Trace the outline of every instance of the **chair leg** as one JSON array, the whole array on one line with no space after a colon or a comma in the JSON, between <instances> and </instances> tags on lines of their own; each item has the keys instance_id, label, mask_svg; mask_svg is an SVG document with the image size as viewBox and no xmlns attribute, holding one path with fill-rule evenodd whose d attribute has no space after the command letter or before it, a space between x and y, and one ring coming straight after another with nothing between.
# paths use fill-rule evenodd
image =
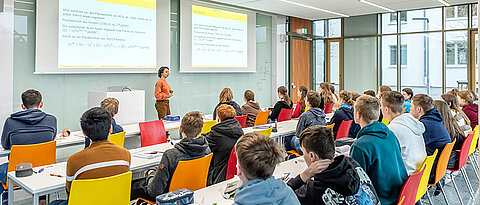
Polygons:
<instances>
[{"instance_id":1,"label":"chair leg","mask_svg":"<svg viewBox=\"0 0 480 205\"><path fill-rule=\"evenodd\" d=\"M54 192L56 193L56 200L59 200L59 193L58 192Z\"/></svg>"},{"instance_id":2,"label":"chair leg","mask_svg":"<svg viewBox=\"0 0 480 205\"><path fill-rule=\"evenodd\" d=\"M473 155L469 155L468 158L468 160L469 158L472 166L473 171L474 170L476 178L478 179L476 180L479 180L478 171L477 169L479 168L476 166L478 164L476 158L475 154L471 154Z\"/></svg>"},{"instance_id":3,"label":"chair leg","mask_svg":"<svg viewBox=\"0 0 480 205\"><path fill-rule=\"evenodd\" d=\"M427 191L426 192L430 205L433 205L429 192L427 187Z\"/></svg>"},{"instance_id":4,"label":"chair leg","mask_svg":"<svg viewBox=\"0 0 480 205\"><path fill-rule=\"evenodd\" d=\"M461 204L463 205L463 201L461 197L456 184L453 176L451 174L449 175L456 191L456 192Z\"/></svg>"},{"instance_id":5,"label":"chair leg","mask_svg":"<svg viewBox=\"0 0 480 205\"><path fill-rule=\"evenodd\" d=\"M468 176L467 176L465 171L463 166L460 170L463 177L465 181L470 194L473 199L473 187L472 189L469 179L468 181Z\"/></svg>"},{"instance_id":6,"label":"chair leg","mask_svg":"<svg viewBox=\"0 0 480 205\"><path fill-rule=\"evenodd\" d=\"M447 197L441 184L442 183L437 183L437 184L440 188L445 200L447 205L449 205L449 203Z\"/></svg>"}]
</instances>

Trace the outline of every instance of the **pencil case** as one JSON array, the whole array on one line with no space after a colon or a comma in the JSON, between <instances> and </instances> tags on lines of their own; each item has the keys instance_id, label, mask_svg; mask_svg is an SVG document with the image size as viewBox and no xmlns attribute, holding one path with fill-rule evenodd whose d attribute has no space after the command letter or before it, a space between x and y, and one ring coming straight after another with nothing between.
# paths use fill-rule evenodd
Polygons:
<instances>
[{"instance_id":1,"label":"pencil case","mask_svg":"<svg viewBox=\"0 0 480 205\"><path fill-rule=\"evenodd\" d=\"M194 192L188 189L182 189L178 190L163 194L156 197L156 205L179 205L190 204L194 202Z\"/></svg>"},{"instance_id":2,"label":"pencil case","mask_svg":"<svg viewBox=\"0 0 480 205\"><path fill-rule=\"evenodd\" d=\"M179 121L180 120L180 116L176 116L168 115L170 116L166 116L165 115L164 120L171 121Z\"/></svg>"}]
</instances>

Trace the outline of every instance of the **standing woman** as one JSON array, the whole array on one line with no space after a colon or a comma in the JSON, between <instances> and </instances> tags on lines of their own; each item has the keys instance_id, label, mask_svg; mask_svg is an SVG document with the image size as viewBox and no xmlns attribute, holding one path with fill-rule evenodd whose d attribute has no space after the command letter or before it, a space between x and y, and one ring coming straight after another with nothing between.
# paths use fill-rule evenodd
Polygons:
<instances>
[{"instance_id":1,"label":"standing woman","mask_svg":"<svg viewBox=\"0 0 480 205\"><path fill-rule=\"evenodd\" d=\"M457 123L464 132L468 132L471 131L470 120L465 113L464 113L459 105L458 99L455 95L448 93L441 95L441 99L446 102L449 106L451 110L453 116L457 122Z\"/></svg>"},{"instance_id":2,"label":"standing woman","mask_svg":"<svg viewBox=\"0 0 480 205\"><path fill-rule=\"evenodd\" d=\"M157 111L158 117L158 119L163 119L166 115L170 115L169 98L172 97L173 91L170 87L166 80L168 78L169 74L169 68L165 66L163 66L159 68L158 73L158 77L160 78L155 85L155 96L156 100L155 107Z\"/></svg>"},{"instance_id":3,"label":"standing woman","mask_svg":"<svg viewBox=\"0 0 480 205\"><path fill-rule=\"evenodd\" d=\"M462 108L462 110L467 116L470 120L470 125L472 129L473 130L478 123L478 105L472 103L474 103L475 96L471 96L473 95L468 91L464 90L465 91L460 91L457 96L459 103Z\"/></svg>"},{"instance_id":4,"label":"standing woman","mask_svg":"<svg viewBox=\"0 0 480 205\"><path fill-rule=\"evenodd\" d=\"M307 87L303 86L300 86L298 90L298 95L299 99L295 107L294 111L292 115L293 118L297 118L304 112L306 107L305 100L308 91Z\"/></svg>"},{"instance_id":5,"label":"standing woman","mask_svg":"<svg viewBox=\"0 0 480 205\"><path fill-rule=\"evenodd\" d=\"M325 82L322 82L319 87L319 93L321 97L320 107L322 110L326 108L325 107L326 103L333 103L335 102L334 99L332 92L331 92L329 83Z\"/></svg>"}]
</instances>

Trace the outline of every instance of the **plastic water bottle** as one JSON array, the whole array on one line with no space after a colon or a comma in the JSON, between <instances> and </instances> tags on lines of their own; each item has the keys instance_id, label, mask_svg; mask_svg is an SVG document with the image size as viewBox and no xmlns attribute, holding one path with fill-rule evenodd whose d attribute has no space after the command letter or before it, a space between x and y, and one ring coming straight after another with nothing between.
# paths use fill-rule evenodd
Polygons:
<instances>
[{"instance_id":1,"label":"plastic water bottle","mask_svg":"<svg viewBox=\"0 0 480 205\"><path fill-rule=\"evenodd\" d=\"M277 132L277 119L275 119L275 125L272 129L272 132Z\"/></svg>"}]
</instances>

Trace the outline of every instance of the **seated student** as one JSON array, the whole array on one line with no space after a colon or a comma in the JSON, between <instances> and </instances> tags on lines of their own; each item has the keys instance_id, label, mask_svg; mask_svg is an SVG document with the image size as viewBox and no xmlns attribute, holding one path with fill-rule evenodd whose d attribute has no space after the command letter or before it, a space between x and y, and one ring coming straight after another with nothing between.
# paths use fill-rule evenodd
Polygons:
<instances>
[{"instance_id":1,"label":"seated student","mask_svg":"<svg viewBox=\"0 0 480 205\"><path fill-rule=\"evenodd\" d=\"M282 205L284 204L293 205L299 205L300 203L292 189L287 186L281 179L276 179L272 176L277 164L281 162L283 155L282 150L274 140L262 134L254 132L251 132L242 136L238 141L235 146L237 158L237 173L243 184L236 191L233 204L237 205L246 204L244 205L259 204Z\"/></svg>"},{"instance_id":2,"label":"seated student","mask_svg":"<svg viewBox=\"0 0 480 205\"><path fill-rule=\"evenodd\" d=\"M404 97L405 101L403 107L404 109L405 107L405 113L409 113L410 112L411 104L411 99L413 96L413 90L409 88L404 88L401 93Z\"/></svg>"},{"instance_id":3,"label":"seated student","mask_svg":"<svg viewBox=\"0 0 480 205\"><path fill-rule=\"evenodd\" d=\"M298 136L302 133L302 131L311 126L317 125L321 125L326 126L326 116L322 109L319 107L321 99L319 94L315 91L312 90L307 93L307 98L306 105L311 108L301 115L297 124L295 137L290 138L291 145L298 153L302 154L300 147ZM284 140L288 141L289 139L287 138ZM286 145L287 148L290 145Z\"/></svg>"},{"instance_id":4,"label":"seated student","mask_svg":"<svg viewBox=\"0 0 480 205\"><path fill-rule=\"evenodd\" d=\"M243 115L247 115L246 127L250 127L254 126L255 120L257 115L261 110L261 109L258 102L256 102L254 98L254 94L251 90L247 90L244 94L244 98L245 104L241 107L242 113Z\"/></svg>"},{"instance_id":5,"label":"seated student","mask_svg":"<svg viewBox=\"0 0 480 205\"><path fill-rule=\"evenodd\" d=\"M451 94L455 96L457 96L460 91L456 88L453 88L453 89L447 92L447 93Z\"/></svg>"},{"instance_id":6,"label":"seated student","mask_svg":"<svg viewBox=\"0 0 480 205\"><path fill-rule=\"evenodd\" d=\"M284 86L280 86L277 90L278 97L281 99L276 103L271 111L269 118L269 119L273 121L278 118L279 115L282 109L292 109L293 103L289 96L288 97L287 88Z\"/></svg>"},{"instance_id":7,"label":"seated student","mask_svg":"<svg viewBox=\"0 0 480 205\"><path fill-rule=\"evenodd\" d=\"M473 98L473 104L478 105L478 98L477 94L473 91L471 90L467 90L469 93L470 91L470 93Z\"/></svg>"},{"instance_id":8,"label":"seated student","mask_svg":"<svg viewBox=\"0 0 480 205\"><path fill-rule=\"evenodd\" d=\"M328 82L321 82L319 86L319 93L321 97L321 99L319 107L320 108L323 110L324 110L327 103L333 103L337 102L335 100L329 84Z\"/></svg>"},{"instance_id":9,"label":"seated student","mask_svg":"<svg viewBox=\"0 0 480 205\"><path fill-rule=\"evenodd\" d=\"M460 91L457 96L458 102L459 100L459 104L462 108L462 111L466 114L470 121L470 125L472 129L473 130L478 123L478 105L474 103L475 99L475 95L473 95L468 91L463 90L465 91Z\"/></svg>"},{"instance_id":10,"label":"seated student","mask_svg":"<svg viewBox=\"0 0 480 205\"><path fill-rule=\"evenodd\" d=\"M394 133L388 129L386 125L378 121L380 110L380 103L377 98L365 95L358 98L354 106L354 120L362 127L357 136L357 140L351 145L350 156L358 162L368 175L372 182L382 205L389 205L397 203L398 196L405 180L406 180L408 175L401 155L401 151L399 143Z\"/></svg>"},{"instance_id":11,"label":"seated student","mask_svg":"<svg viewBox=\"0 0 480 205\"><path fill-rule=\"evenodd\" d=\"M334 102L337 102L339 98L338 97L338 96L335 92L335 86L334 85L330 85L330 90L332 94L333 99L334 97Z\"/></svg>"},{"instance_id":12,"label":"seated student","mask_svg":"<svg viewBox=\"0 0 480 205\"><path fill-rule=\"evenodd\" d=\"M470 125L470 120L466 114L464 113L460 107L457 97L455 95L447 93L448 94L445 94L441 95L441 100L445 101L449 106L451 110L452 115L457 122L457 123L464 132L470 132L472 129Z\"/></svg>"},{"instance_id":13,"label":"seated student","mask_svg":"<svg viewBox=\"0 0 480 205\"><path fill-rule=\"evenodd\" d=\"M226 177L227 165L229 158L231 152L234 146L237 141L243 134L243 130L239 122L235 118L235 109L229 105L223 104L218 107L216 111L218 116L217 119L217 124L212 127L210 132L206 134L206 138L208 142L208 146L213 153L213 157L210 166L207 185L211 185L220 182L225 181Z\"/></svg>"},{"instance_id":14,"label":"seated student","mask_svg":"<svg viewBox=\"0 0 480 205\"><path fill-rule=\"evenodd\" d=\"M12 145L25 145L42 143L54 140L57 133L57 121L55 117L42 111L41 110L43 106L42 95L36 90L30 89L22 93L22 106L23 110L12 114L5 121L1 138L2 146L5 149L10 150Z\"/></svg>"},{"instance_id":15,"label":"seated student","mask_svg":"<svg viewBox=\"0 0 480 205\"><path fill-rule=\"evenodd\" d=\"M233 100L233 93L230 88L223 88L219 96L219 102L216 106L213 112L213 120L216 120L216 115L217 115L216 111L219 106L223 104L226 104L231 106L235 109L236 115L236 116L240 116L242 115L242 111L239 105L234 101Z\"/></svg>"},{"instance_id":16,"label":"seated student","mask_svg":"<svg viewBox=\"0 0 480 205\"><path fill-rule=\"evenodd\" d=\"M425 145L423 138L423 134L425 130L424 124L414 118L410 113L403 113L404 97L402 94L396 91L388 91L383 93L380 101L381 105L381 109L384 116L390 123L388 127L396 136L399 142L401 150L401 154L407 170L408 175L416 171L421 169L421 166L427 155Z\"/></svg>"},{"instance_id":17,"label":"seated student","mask_svg":"<svg viewBox=\"0 0 480 205\"><path fill-rule=\"evenodd\" d=\"M390 87L385 85L381 85L383 86L380 86L376 96L379 100L381 97L382 93L389 91L392 91ZM382 122L384 117L383 116L382 110L380 110L379 122Z\"/></svg>"},{"instance_id":18,"label":"seated student","mask_svg":"<svg viewBox=\"0 0 480 205\"><path fill-rule=\"evenodd\" d=\"M457 167L458 167L459 157L460 151L464 141L466 137L464 132L457 123L456 120L451 113L451 112L450 108L446 102L439 100L435 100L433 104L434 104L435 108L439 111L443 118L443 123L445 127L449 134L452 141L456 138L456 141L454 145L452 153L451 153L447 168L453 169Z\"/></svg>"},{"instance_id":19,"label":"seated student","mask_svg":"<svg viewBox=\"0 0 480 205\"><path fill-rule=\"evenodd\" d=\"M304 154L304 158L308 168L295 178L289 180L287 184L293 189L302 204L370 204L375 205L380 203L370 178L355 160L349 157L342 155L335 157L335 147L331 128L319 126L313 126L304 130L300 136L300 144Z\"/></svg>"},{"instance_id":20,"label":"seated student","mask_svg":"<svg viewBox=\"0 0 480 205\"><path fill-rule=\"evenodd\" d=\"M367 95L374 97L376 97L375 91L371 90L366 90L368 91L363 91L365 92L362 94Z\"/></svg>"},{"instance_id":21,"label":"seated student","mask_svg":"<svg viewBox=\"0 0 480 205\"><path fill-rule=\"evenodd\" d=\"M335 112L329 123L329 125L335 123L333 129L334 136L336 136L339 128L343 120L344 121L354 120L354 110L353 108L354 102L352 99L352 95L349 91L343 90L339 92L339 101L338 101L340 105L339 109ZM354 122L352 122L349 132L348 137L351 138L356 138L356 136L359 130L360 130L360 126Z\"/></svg>"},{"instance_id":22,"label":"seated student","mask_svg":"<svg viewBox=\"0 0 480 205\"><path fill-rule=\"evenodd\" d=\"M67 196L69 195L71 188L72 181L79 179L93 179L113 176L124 173L129 171L131 160L130 152L124 148L114 144L109 141L108 138L112 130L111 121L112 116L106 109L98 107L94 107L85 112L82 116L80 122L82 131L92 142L91 146L70 156L67 161L66 172L66 188ZM51 203L55 205L62 204L68 204L67 201L58 200ZM110 164L106 164L105 162L110 162Z\"/></svg>"},{"instance_id":23,"label":"seated student","mask_svg":"<svg viewBox=\"0 0 480 205\"><path fill-rule=\"evenodd\" d=\"M299 98L299 99L295 107L294 111L292 115L293 118L297 118L303 113L304 113L306 107L305 100L308 90L305 86L300 86L297 93Z\"/></svg>"},{"instance_id":24,"label":"seated student","mask_svg":"<svg viewBox=\"0 0 480 205\"><path fill-rule=\"evenodd\" d=\"M173 148L166 150L163 155L158 167L147 171L147 177L135 181L132 185L132 192L131 199L144 198L148 200L155 201L155 197L161 194L168 192L171 180L179 161L190 160L203 157L207 155L211 152L205 137L201 136L197 137L201 131L203 126L203 119L201 114L197 110L186 114L182 119L180 127L180 131L182 135L182 140L176 144Z\"/></svg>"},{"instance_id":25,"label":"seated student","mask_svg":"<svg viewBox=\"0 0 480 205\"><path fill-rule=\"evenodd\" d=\"M108 111L109 111L112 116L112 122L111 120L112 129L112 133L110 134L114 134L119 133L124 131L122 127L120 125L116 124L116 122L114 118L117 113L118 115L119 101L115 98L106 98L101 102L100 107L104 108ZM90 139L86 138L85 139L85 148L89 146L90 146Z\"/></svg>"}]
</instances>

